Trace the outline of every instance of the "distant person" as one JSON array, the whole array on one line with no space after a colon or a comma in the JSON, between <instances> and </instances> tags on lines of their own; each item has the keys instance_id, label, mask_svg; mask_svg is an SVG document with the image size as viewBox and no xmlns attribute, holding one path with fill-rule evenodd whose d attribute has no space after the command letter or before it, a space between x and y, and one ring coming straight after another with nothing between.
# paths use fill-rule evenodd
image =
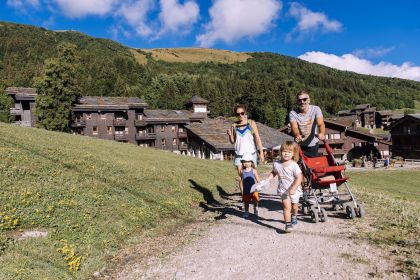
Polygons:
<instances>
[{"instance_id":1,"label":"distant person","mask_svg":"<svg viewBox=\"0 0 420 280\"><path fill-rule=\"evenodd\" d=\"M302 171L296 162L299 157L296 144L291 141L288 141L280 146L280 161L276 161L273 166L273 169L267 180L270 180L277 176L278 176L278 187L277 192L281 197L283 208L283 212L285 224L285 232L290 233L293 229L293 227L297 225L297 218L299 199L302 195L301 183L302 181Z\"/></svg>"},{"instance_id":2,"label":"distant person","mask_svg":"<svg viewBox=\"0 0 420 280\"><path fill-rule=\"evenodd\" d=\"M325 126L322 111L318 106L310 105L310 99L309 94L303 90L298 92L296 97L298 106L296 110L292 110L289 114L289 118L292 131L296 141L300 146L304 154L309 157L318 157L319 140L325 140Z\"/></svg>"},{"instance_id":3,"label":"distant person","mask_svg":"<svg viewBox=\"0 0 420 280\"><path fill-rule=\"evenodd\" d=\"M260 163L264 163L264 153L262 144L261 140L256 123L252 120L248 118L245 107L244 105L239 104L234 107L234 112L237 118L237 120L227 132L229 139L230 143L234 144L235 152L234 165L236 166L238 174L239 175L238 180L240 180L242 165L241 161L243 156L246 154L250 154L252 158L255 168L257 165L257 147ZM243 191L239 183L241 194Z\"/></svg>"},{"instance_id":4,"label":"distant person","mask_svg":"<svg viewBox=\"0 0 420 280\"><path fill-rule=\"evenodd\" d=\"M254 164L254 157L250 154L244 154L241 160L242 164L241 175L241 188L243 191L242 196L242 200L244 204L244 212L243 217L248 219L249 215L249 206L252 201L254 208L254 215L258 218L258 211L259 193L255 191L251 193L251 189L254 184L260 182L260 178Z\"/></svg>"},{"instance_id":5,"label":"distant person","mask_svg":"<svg viewBox=\"0 0 420 280\"><path fill-rule=\"evenodd\" d=\"M388 169L390 164L390 160L389 156L386 156L384 161L384 165L386 169Z\"/></svg>"},{"instance_id":6,"label":"distant person","mask_svg":"<svg viewBox=\"0 0 420 280\"><path fill-rule=\"evenodd\" d=\"M374 168L376 168L377 162L377 157L374 155L372 159L373 167Z\"/></svg>"}]
</instances>

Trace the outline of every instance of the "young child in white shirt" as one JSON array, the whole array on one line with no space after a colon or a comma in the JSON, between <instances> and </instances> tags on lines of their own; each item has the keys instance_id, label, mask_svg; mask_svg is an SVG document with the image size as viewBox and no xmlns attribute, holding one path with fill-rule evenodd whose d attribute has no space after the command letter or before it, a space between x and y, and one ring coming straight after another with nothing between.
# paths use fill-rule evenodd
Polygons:
<instances>
[{"instance_id":1,"label":"young child in white shirt","mask_svg":"<svg viewBox=\"0 0 420 280\"><path fill-rule=\"evenodd\" d=\"M268 180L272 179L276 176L278 176L278 186L277 193L281 196L285 225L285 232L290 232L293 230L293 226L297 225L297 216L299 199L302 195L301 183L302 181L302 171L296 162L299 156L297 148L292 141L288 141L280 146L280 161L275 162L271 173L269 176Z\"/></svg>"}]
</instances>

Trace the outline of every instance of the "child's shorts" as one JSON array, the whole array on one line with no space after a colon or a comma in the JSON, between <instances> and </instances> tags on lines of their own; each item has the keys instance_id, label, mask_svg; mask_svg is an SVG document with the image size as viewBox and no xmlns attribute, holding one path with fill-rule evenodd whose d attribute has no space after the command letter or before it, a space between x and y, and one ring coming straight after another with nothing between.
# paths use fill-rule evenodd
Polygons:
<instances>
[{"instance_id":1,"label":"child's shorts","mask_svg":"<svg viewBox=\"0 0 420 280\"><path fill-rule=\"evenodd\" d=\"M259 200L259 194L258 192L254 192L248 195L244 194L243 193L242 198L243 202L248 202L246 203L253 202L258 202Z\"/></svg>"},{"instance_id":2,"label":"child's shorts","mask_svg":"<svg viewBox=\"0 0 420 280\"><path fill-rule=\"evenodd\" d=\"M292 203L299 203L299 199L302 195L303 194L301 188L299 187L296 191L294 195L289 195L288 191L286 191L282 193L280 193L282 201L290 197Z\"/></svg>"}]
</instances>

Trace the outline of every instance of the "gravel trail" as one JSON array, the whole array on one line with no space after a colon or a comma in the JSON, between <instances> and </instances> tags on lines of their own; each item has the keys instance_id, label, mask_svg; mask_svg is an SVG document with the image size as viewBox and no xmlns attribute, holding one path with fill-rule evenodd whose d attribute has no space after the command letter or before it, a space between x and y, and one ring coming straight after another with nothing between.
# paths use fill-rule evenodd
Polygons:
<instances>
[{"instance_id":1,"label":"gravel trail","mask_svg":"<svg viewBox=\"0 0 420 280\"><path fill-rule=\"evenodd\" d=\"M176 250L164 258L151 258L144 264L126 266L117 276L118 279L252 279L369 279L375 278L386 279L407 279L401 274L395 272L390 259L379 249L357 238L357 231L354 221L348 220L341 213L328 211L329 217L328 222L315 224L308 217L298 216L298 225L292 233L283 233L284 227L280 199L275 193L277 181L273 180L270 189L261 194L260 206L258 219L251 214L248 219L242 218L242 205L238 202L240 197L226 194L227 203L209 203L203 206L206 210L217 212L224 208L224 212L217 218L217 222L199 238L192 243Z\"/></svg>"}]
</instances>

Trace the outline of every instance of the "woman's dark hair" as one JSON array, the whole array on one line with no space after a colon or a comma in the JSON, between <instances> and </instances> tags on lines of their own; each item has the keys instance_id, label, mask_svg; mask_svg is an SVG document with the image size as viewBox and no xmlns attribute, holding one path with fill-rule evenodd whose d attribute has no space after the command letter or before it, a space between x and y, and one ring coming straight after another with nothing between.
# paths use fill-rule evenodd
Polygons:
<instances>
[{"instance_id":1,"label":"woman's dark hair","mask_svg":"<svg viewBox=\"0 0 420 280\"><path fill-rule=\"evenodd\" d=\"M246 109L245 105L241 104L236 104L234 107L234 114L236 114L237 109L239 108L243 109L246 113Z\"/></svg>"}]
</instances>

